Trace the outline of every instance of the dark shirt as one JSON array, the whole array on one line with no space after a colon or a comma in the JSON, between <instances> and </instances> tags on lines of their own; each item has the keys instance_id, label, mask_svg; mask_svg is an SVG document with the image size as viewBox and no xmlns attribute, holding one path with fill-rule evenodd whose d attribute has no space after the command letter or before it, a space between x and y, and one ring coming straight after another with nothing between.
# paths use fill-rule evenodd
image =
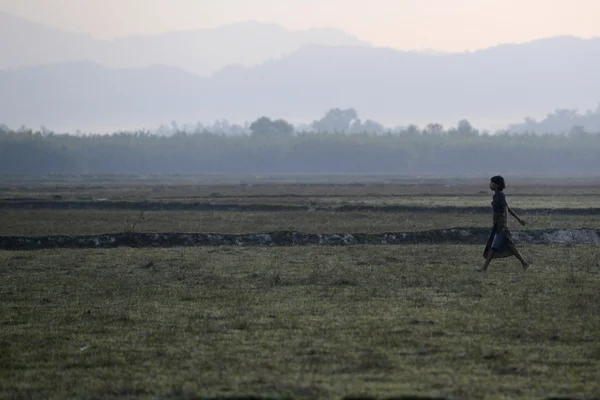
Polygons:
<instances>
[{"instance_id":1,"label":"dark shirt","mask_svg":"<svg viewBox=\"0 0 600 400\"><path fill-rule=\"evenodd\" d=\"M499 191L494 194L492 203L493 211L494 212L500 213L504 213L505 211L506 205L506 201L504 193L500 191Z\"/></svg>"}]
</instances>

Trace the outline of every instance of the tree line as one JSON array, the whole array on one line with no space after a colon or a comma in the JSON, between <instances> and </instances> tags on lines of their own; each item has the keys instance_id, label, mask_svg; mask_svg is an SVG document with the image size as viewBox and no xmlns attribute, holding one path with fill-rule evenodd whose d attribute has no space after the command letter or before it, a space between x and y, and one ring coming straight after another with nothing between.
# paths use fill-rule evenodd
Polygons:
<instances>
[{"instance_id":1,"label":"tree line","mask_svg":"<svg viewBox=\"0 0 600 400\"><path fill-rule=\"evenodd\" d=\"M517 133L529 132L538 133L567 133L576 134L590 132L600 133L600 103L595 110L588 110L583 113L576 110L568 109L558 109L546 116L543 120L539 121L529 117L525 119L524 123L510 125L508 129L510 132Z\"/></svg>"},{"instance_id":2,"label":"tree line","mask_svg":"<svg viewBox=\"0 0 600 400\"><path fill-rule=\"evenodd\" d=\"M283 120L272 121L266 117L253 122L256 128L264 127L265 122L278 122L281 133L287 130L302 132L359 133L379 134L390 133L400 133L406 129L419 130L416 125L404 126L387 127L380 123L370 119L362 120L355 109L351 108L347 109L334 108L329 110L319 119L307 124L301 124L294 126ZM600 104L595 110L588 110L583 113L576 110L558 109L548 114L544 119L537 121L530 117L525 118L524 123L511 124L506 129L495 132L554 134L600 133ZM179 124L173 120L169 126L163 124L152 133L167 136L178 132L195 133L201 133L206 132L231 135L255 133L257 130L248 122L241 125L222 119L210 124ZM423 131L438 133L444 131L444 127L439 124L433 123L426 126ZM457 129L473 129L467 119L458 123ZM264 131L258 128L259 132ZM274 128L276 124L270 128Z\"/></svg>"},{"instance_id":3,"label":"tree line","mask_svg":"<svg viewBox=\"0 0 600 400\"><path fill-rule=\"evenodd\" d=\"M225 135L205 131L193 134L181 132L166 136L145 132L123 132L110 135L79 135L57 134L26 129L14 130L0 125L0 174L275 174L339 174L494 174L571 176L576 175L597 175L600 171L600 136L583 132L555 135L517 134L490 134L479 132L466 121L461 121L456 128L444 129L441 125L431 124L422 130L413 125L396 132L343 134L333 133L295 132L292 126L283 120L274 120L264 117L250 125L251 134Z\"/></svg>"}]
</instances>

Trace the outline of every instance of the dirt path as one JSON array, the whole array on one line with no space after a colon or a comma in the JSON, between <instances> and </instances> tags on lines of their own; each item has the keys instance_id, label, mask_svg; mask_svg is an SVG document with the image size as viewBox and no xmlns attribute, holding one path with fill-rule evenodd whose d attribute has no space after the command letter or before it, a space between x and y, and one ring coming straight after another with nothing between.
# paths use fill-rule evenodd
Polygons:
<instances>
[{"instance_id":1,"label":"dirt path","mask_svg":"<svg viewBox=\"0 0 600 400\"><path fill-rule=\"evenodd\" d=\"M335 206L271 204L239 204L235 203L225 204L202 203L198 202L145 202L123 201L6 201L0 201L0 209L47 209L116 210L180 211L248 211L259 212L308 211L353 212L367 211L372 212L456 213L473 214L481 214L490 213L490 207L470 207L436 206L430 207L403 205L377 205L359 204ZM541 208L521 209L515 208L516 212L521 212L531 215L600 215L600 208Z\"/></svg>"},{"instance_id":2,"label":"dirt path","mask_svg":"<svg viewBox=\"0 0 600 400\"><path fill-rule=\"evenodd\" d=\"M0 237L0 250L30 250L54 248L103 248L126 247L164 247L232 245L247 246L292 246L315 245L331 246L348 245L387 245L420 244L484 244L489 234L489 228L453 228L414 232L401 232L376 234L354 233L326 234L312 234L288 231L234 235L226 234L192 233L129 233L83 236ZM516 243L533 244L600 245L600 230L588 229L575 230L569 229L543 229L519 231L513 232Z\"/></svg>"}]
</instances>

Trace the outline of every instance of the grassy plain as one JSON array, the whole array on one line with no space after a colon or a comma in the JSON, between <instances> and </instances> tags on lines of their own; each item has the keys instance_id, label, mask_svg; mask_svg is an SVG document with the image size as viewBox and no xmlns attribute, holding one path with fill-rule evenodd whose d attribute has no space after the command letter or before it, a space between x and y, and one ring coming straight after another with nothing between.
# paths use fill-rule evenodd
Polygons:
<instances>
[{"instance_id":1,"label":"grassy plain","mask_svg":"<svg viewBox=\"0 0 600 400\"><path fill-rule=\"evenodd\" d=\"M541 398L551 396L593 397L600 395L600 344L600 254L594 248L527 247L523 250L534 259L535 267L523 274L515 262L502 261L494 264L486 276L473 273L471 267L479 261L480 248L471 246L405 246L401 247L219 248L72 250L0 253L0 398L199 398L203 396L260 394L275 397L336 399L351 395L391 396L414 394L461 398L506 397Z\"/></svg>"},{"instance_id":2,"label":"grassy plain","mask_svg":"<svg viewBox=\"0 0 600 400\"><path fill-rule=\"evenodd\" d=\"M362 395L382 398L417 394L459 399L573 397L600 397L600 253L597 246L524 246L522 250L534 266L523 273L516 260L495 261L484 276L472 271L482 260L482 246L452 246L440 245L258 248L208 247L160 249L54 250L0 253L0 398L131 398L192 399L215 396L258 395L276 398L333 399ZM330 184L325 178L293 184L281 178L272 180L106 180L93 181L0 179L0 205L32 199L45 202L92 201L142 201L293 205L371 203L416 204L424 209L418 212L251 211L148 211L132 210L26 209L0 208L0 235L94 234L126 231L251 233L285 229L309 232L375 232L489 226L490 215L434 211L431 206L490 206L485 180L371 180ZM520 180L510 187L506 195L525 208L523 215L533 228L600 228L600 216L585 212L585 208L597 207L598 186L595 181ZM582 208L582 214L527 215L526 208L547 207Z\"/></svg>"},{"instance_id":3,"label":"grassy plain","mask_svg":"<svg viewBox=\"0 0 600 400\"><path fill-rule=\"evenodd\" d=\"M204 200L230 202L235 198L241 201L261 203L268 201L275 203L308 203L317 200L340 202L346 199L355 201L380 199L384 201L393 200L422 203L432 197L447 197L467 199L471 197L486 199L490 196L488 185L489 178L447 179L421 178L349 177L342 176L302 178L298 177L236 179L224 177L170 178L138 178L116 177L112 179L93 177L83 177L79 179L64 179L57 177L24 180L0 175L0 200L11 199L61 200L68 201L78 200L147 201L179 201L196 202ZM598 196L600 192L600 178L572 179L522 179L508 180L507 196L516 200L524 197L535 198L543 202L545 198L555 199L561 204L569 203L569 199L575 203L585 202L585 198Z\"/></svg>"},{"instance_id":4,"label":"grassy plain","mask_svg":"<svg viewBox=\"0 0 600 400\"><path fill-rule=\"evenodd\" d=\"M489 207L491 196L484 180L411 180L383 182L360 181L351 183L300 182L251 180L223 181L136 179L111 181L105 180L78 181L46 180L20 182L0 179L0 235L29 235L92 234L111 233L135 230L142 232L187 232L248 233L265 231L292 230L315 233L360 232L373 233L457 227L477 227L490 225L490 215L468 212L471 207ZM507 196L512 206L520 210L532 228L594 228L600 226L600 215L585 210L599 207L600 188L594 180L585 181L573 180L549 181L520 179L507 189ZM282 205L304 208L293 211L256 210L248 211L177 210L141 212L145 201L169 204L186 204L190 203L241 206L259 206ZM109 205L114 202L139 202L130 209L69 209L67 202L81 202L94 201ZM18 209L2 206L18 203L22 201L38 201L46 204L65 205L63 209L38 208ZM346 205L374 206L372 210L336 212L334 208ZM379 210L378 206L414 206L419 212ZM528 215L527 211L533 208L549 209L549 214ZM551 212L562 208L576 209L579 215ZM441 213L435 207L456 207ZM329 210L308 211L319 207L333 207Z\"/></svg>"},{"instance_id":5,"label":"grassy plain","mask_svg":"<svg viewBox=\"0 0 600 400\"><path fill-rule=\"evenodd\" d=\"M130 231L139 232L174 232L181 233L190 232L238 234L287 230L311 233L377 233L411 231L460 227L491 227L491 216L486 214L469 214L453 212L444 213L434 212L330 212L324 211L306 212L178 211L152 211L142 212L138 210L0 210L0 236L88 235ZM529 224L523 229L512 217L509 225L513 230L526 229L561 228L600 228L600 215L529 215L524 211L521 215Z\"/></svg>"}]
</instances>

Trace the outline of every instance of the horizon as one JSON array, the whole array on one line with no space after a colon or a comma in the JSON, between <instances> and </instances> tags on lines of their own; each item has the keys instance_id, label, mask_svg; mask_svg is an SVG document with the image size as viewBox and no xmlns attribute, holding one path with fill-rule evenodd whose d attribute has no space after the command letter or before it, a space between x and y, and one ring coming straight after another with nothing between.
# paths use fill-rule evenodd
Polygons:
<instances>
[{"instance_id":1,"label":"horizon","mask_svg":"<svg viewBox=\"0 0 600 400\"><path fill-rule=\"evenodd\" d=\"M340 0L306 1L290 0L284 5L280 2L265 0L255 0L251 3L238 0L203 1L179 0L176 6L164 0L158 0L150 4L141 0L89 0L83 8L76 0L22 0L16 3L11 0L0 0L0 10L24 19L68 32L86 34L96 39L109 40L130 36L158 35L171 32L211 29L247 22L276 24L290 31L299 31L313 29L338 29L376 47L385 47L406 51L430 51L451 53L480 50L504 44L524 43L546 38L570 36L586 39L600 36L600 24L595 23L600 17L600 4L594 0L556 1L550 7L544 0L464 0L460 1L438 0L404 0L396 1L388 0L354 1L348 6L349 2Z\"/></svg>"},{"instance_id":2,"label":"horizon","mask_svg":"<svg viewBox=\"0 0 600 400\"><path fill-rule=\"evenodd\" d=\"M231 127L236 126L248 130L251 123L261 118L266 117L273 121L281 119L292 125L297 133L313 132L311 125L325 116L327 112L336 108L334 107L318 115L306 118L298 118L281 116L259 115L253 120L238 120L226 118L219 118L195 121L187 121L167 120L154 124L140 124L105 126L86 126L79 125L56 127L43 125L38 127L28 126L24 123L20 126L8 126L0 122L0 127L15 132L30 130L34 132L44 132L60 135L109 135L121 133L132 134L138 132L148 132L161 135L160 131L175 131L174 122L182 132L195 133L189 129L196 128L200 125L209 132L218 133L220 132L210 130L217 124L225 120ZM367 115L363 115L357 110L360 122L372 121L381 124L386 133L394 133L415 126L418 130L423 131L431 124L439 124L443 130L457 129L462 121L470 122L472 128L482 134L497 135L509 132L517 134L537 132L524 132L518 131L519 127L526 125L528 121L536 124L546 122L548 117L555 116L557 111L566 110L558 108L536 118L526 117L519 121L515 120L510 122L492 121L485 121L480 118L473 118L465 117L455 121L444 121L436 118L426 121L406 121L399 123L375 119ZM575 117L581 117L590 113L594 113L600 116L600 101L595 108L579 109L572 109ZM541 135L567 133L563 132L545 132ZM349 131L344 134L354 134Z\"/></svg>"},{"instance_id":3,"label":"horizon","mask_svg":"<svg viewBox=\"0 0 600 400\"><path fill-rule=\"evenodd\" d=\"M106 11L98 10L98 0L83 3L70 0L24 0L18 3L0 0L3 57L0 62L3 90L16 92L3 106L2 121L12 126L46 126L55 131L110 131L153 128L173 120L192 124L226 118L234 123L252 122L263 115L305 125L329 108L356 108L364 119L372 119L392 128L400 125L438 123L451 127L464 117L480 129L498 131L527 118L540 119L558 109L588 110L598 103L597 56L600 45L600 24L589 31L573 29L566 23L545 31L546 36L532 37L513 29L521 18L529 18L539 0L530 0L515 13L514 2L505 3L496 18L516 24L503 32L498 43L490 39L496 29L494 23L468 38L489 40L484 48L458 49L473 43L461 41L459 36L490 21L469 6L474 0L441 4L439 0L407 1L372 0L373 7L361 8L362 1L346 2L336 18L329 18L327 12L295 21L276 16L294 9L304 12L341 4L339 0L290 2L259 0L242 3L237 0L225 0L217 6L209 1L178 0L176 7L158 0L140 8L140 0L107 1ZM344 23L358 10L370 11L361 16L364 23L378 23L368 34L384 33L391 39L400 38L410 43L404 48L383 43ZM103 35L94 24L87 26L79 37L77 26L90 11L98 11L96 22L104 24L104 35L130 34L119 43ZM456 48L441 48L443 41L428 47L419 46L422 31L446 33ZM390 19L380 18L382 12L404 9L408 11L403 17L419 22L412 35L401 34L411 27L391 13L399 30L389 30ZM571 12L594 16L600 5L583 0L569 2ZM446 25L436 25L436 19L423 19L430 12L442 14L446 23L459 24L456 29L444 30ZM175 12L181 12L196 7L193 25L173 17ZM536 20L562 10L563 2L554 3L536 15ZM483 0L480 11L492 12L501 4L494 0ZM25 93L33 91L43 106L34 107ZM225 5L240 4L227 15L215 12ZM80 68L72 63L86 63L100 68ZM149 26L153 17L162 16L162 23ZM587 19L583 18L576 27L585 28ZM31 79L30 74L43 74L42 79ZM177 100L164 103L165 95ZM11 71L25 71L20 75L11 75ZM57 17L68 17L65 25ZM166 26L170 34L159 33ZM156 14L161 3L163 13ZM462 25L465 16L472 19ZM255 8L263 2L266 8Z\"/></svg>"}]
</instances>

